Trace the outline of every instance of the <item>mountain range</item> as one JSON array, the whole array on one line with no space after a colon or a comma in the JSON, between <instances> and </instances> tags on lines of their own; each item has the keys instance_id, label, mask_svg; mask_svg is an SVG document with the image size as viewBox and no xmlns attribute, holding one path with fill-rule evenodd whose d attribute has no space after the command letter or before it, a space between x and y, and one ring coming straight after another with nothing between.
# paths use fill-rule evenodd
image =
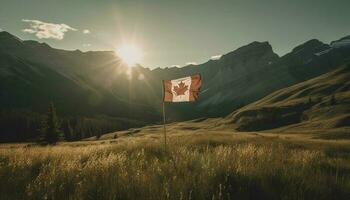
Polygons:
<instances>
[{"instance_id":1,"label":"mountain range","mask_svg":"<svg viewBox=\"0 0 350 200\"><path fill-rule=\"evenodd\" d=\"M87 52L62 50L53 48L46 44L35 41L24 41L7 32L0 32L0 123L4 126L9 123L8 112L30 112L31 116L45 113L48 102L54 102L61 117L71 121L78 116L83 118L87 121L102 118L114 124L119 121L121 126L110 126L106 131L113 129L120 129L152 123L157 123L161 121L161 107L162 87L161 80L166 79L172 79L197 73L202 75L203 83L199 101L195 103L166 104L166 113L168 121L186 120L201 117L221 117L279 90L316 77L331 71L342 65L350 62L350 35L327 44L315 39L310 40L296 47L289 53L280 57L273 50L271 45L267 42L253 42L226 54L217 60L210 60L202 64L180 67L148 69L139 65L129 69L113 51L91 51ZM13 130L9 127L4 131L20 135L27 129ZM0 139L9 136L2 130ZM237 115L231 115L234 120L239 120ZM23 121L15 123L29 123L27 119ZM247 129L245 124L240 129ZM24 138L29 138L34 134ZM73 125L77 126L78 122Z\"/></svg>"}]
</instances>

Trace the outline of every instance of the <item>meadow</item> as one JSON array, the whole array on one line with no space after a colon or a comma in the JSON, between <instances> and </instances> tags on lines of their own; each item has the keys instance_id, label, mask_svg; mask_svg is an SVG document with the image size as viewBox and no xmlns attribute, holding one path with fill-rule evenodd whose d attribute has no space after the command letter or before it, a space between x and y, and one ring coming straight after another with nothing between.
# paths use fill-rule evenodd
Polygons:
<instances>
[{"instance_id":1,"label":"meadow","mask_svg":"<svg viewBox=\"0 0 350 200\"><path fill-rule=\"evenodd\" d=\"M350 199L350 148L348 143L316 142L303 142L283 140L278 137L238 137L232 134L204 134L187 134L170 136L167 151L165 152L161 136L134 137L130 136L98 141L88 141L68 143L61 143L55 146L40 146L32 144L6 144L0 145L0 199L119 199L123 200L132 199L183 199Z\"/></svg>"}]
</instances>

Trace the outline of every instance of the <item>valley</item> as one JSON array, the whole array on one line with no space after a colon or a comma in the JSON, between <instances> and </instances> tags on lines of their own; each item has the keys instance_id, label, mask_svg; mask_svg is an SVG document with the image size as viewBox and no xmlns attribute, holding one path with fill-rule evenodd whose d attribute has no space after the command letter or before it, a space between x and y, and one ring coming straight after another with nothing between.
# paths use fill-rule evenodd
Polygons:
<instances>
[{"instance_id":1,"label":"valley","mask_svg":"<svg viewBox=\"0 0 350 200\"><path fill-rule=\"evenodd\" d=\"M139 65L129 69L114 52L102 51L91 51L87 52L62 50L53 48L46 44L35 41L24 41L4 30L0 35L0 121L3 125L3 131L0 135L0 141L32 141L35 137L38 128L49 103L54 102L61 120L61 128L68 140L77 140L114 131L154 124L161 122L161 93L162 89L161 80L177 78L191 74L200 73L203 79L203 83L199 100L195 103L185 104L172 104L167 106L167 120L171 122L210 117L224 117L236 110L260 99L278 90L310 79L331 71L347 63L350 58L350 49L345 37L328 44L312 39L296 47L289 53L281 57L274 53L271 45L267 42L252 42L222 56L217 60L210 60L202 64L168 68L157 68L152 70ZM302 111L306 108L295 108L284 106L272 112L279 114L292 110L293 115L283 117L284 121L276 126L288 124L292 120L300 120L302 113L294 109ZM251 125L248 118L244 116L245 122L238 129L243 131L248 129L257 130L270 129L275 127L262 127L262 125ZM239 113L231 119L225 118L226 122L244 119L240 115L255 111L251 110ZM319 107L318 98L322 98L322 92L314 97L310 97L313 102L313 108ZM348 124L348 117L344 115L338 122ZM260 122L268 126L270 119L265 118ZM298 99L306 102L308 97ZM304 117L311 117L312 112ZM273 103L267 100L266 104ZM338 95L341 100L343 95ZM17 124L15 129L12 124Z\"/></svg>"}]
</instances>

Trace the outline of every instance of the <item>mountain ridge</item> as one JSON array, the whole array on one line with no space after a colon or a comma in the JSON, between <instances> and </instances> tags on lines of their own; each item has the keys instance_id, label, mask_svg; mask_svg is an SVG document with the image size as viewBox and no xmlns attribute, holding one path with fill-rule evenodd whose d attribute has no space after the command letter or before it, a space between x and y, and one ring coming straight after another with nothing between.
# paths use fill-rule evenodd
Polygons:
<instances>
[{"instance_id":1,"label":"mountain ridge","mask_svg":"<svg viewBox=\"0 0 350 200\"><path fill-rule=\"evenodd\" d=\"M350 59L350 49L346 46L335 48L314 39L299 45L286 55L280 56L273 52L272 46L267 42L253 42L227 53L217 60L210 60L201 64L178 68L161 68L153 69L145 68L139 65L130 69L111 51L91 51L85 52L54 49L44 43L23 41L8 33L0 33L0 110L23 109L29 109L34 112L43 113L49 101L53 101L63 116L92 116L104 114L109 116L140 120L144 123L160 123L161 113L162 79L172 79L197 73L201 73L203 81L202 90L198 102L187 104L167 104L167 120L172 121L187 120L202 117L212 117L225 116L233 110L253 102L277 90L309 79L330 71ZM329 51L318 56L319 51ZM10 42L2 42L5 38L9 38Z\"/></svg>"}]
</instances>

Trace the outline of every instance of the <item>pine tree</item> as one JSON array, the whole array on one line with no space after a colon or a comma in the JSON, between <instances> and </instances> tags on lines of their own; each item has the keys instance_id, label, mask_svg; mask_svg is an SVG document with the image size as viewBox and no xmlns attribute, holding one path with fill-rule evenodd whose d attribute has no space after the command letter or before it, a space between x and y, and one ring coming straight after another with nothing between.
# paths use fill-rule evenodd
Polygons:
<instances>
[{"instance_id":1,"label":"pine tree","mask_svg":"<svg viewBox=\"0 0 350 200\"><path fill-rule=\"evenodd\" d=\"M73 135L74 133L72 132L74 132L70 122L70 120L68 120L67 125L67 132L68 138L66 139L72 140L74 138Z\"/></svg>"},{"instance_id":2,"label":"pine tree","mask_svg":"<svg viewBox=\"0 0 350 200\"><path fill-rule=\"evenodd\" d=\"M60 126L59 125L59 121L56 112L56 110L53 103L50 103L48 109L48 111L42 123L40 130L41 134L39 138L39 141L42 143L54 144L60 140L61 139L63 139L63 135L61 131L59 130Z\"/></svg>"}]
</instances>

